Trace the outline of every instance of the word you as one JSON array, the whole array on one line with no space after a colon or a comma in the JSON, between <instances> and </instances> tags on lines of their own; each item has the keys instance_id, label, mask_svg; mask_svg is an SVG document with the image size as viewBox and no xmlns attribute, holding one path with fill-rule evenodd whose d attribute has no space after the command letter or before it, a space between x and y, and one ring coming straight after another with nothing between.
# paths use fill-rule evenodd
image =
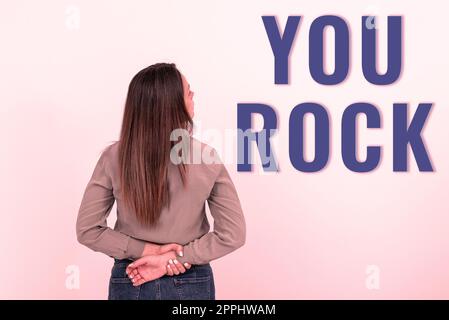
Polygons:
<instances>
[{"instance_id":1,"label":"word you","mask_svg":"<svg viewBox=\"0 0 449 320\"><path fill-rule=\"evenodd\" d=\"M316 172L324 168L328 161L330 148L329 143L329 115L323 105L315 102L298 103L291 111L289 119L289 158L294 168L302 172ZM335 85L345 81L350 66L349 53L350 43L349 28L345 20L337 16L327 15L316 18L310 26L309 39L309 70L314 81L323 85ZM278 121L275 109L267 104L257 103L237 103L238 145L238 171L252 171L251 142L256 143L264 171L278 171L278 166L269 139L278 130ZM393 172L408 171L408 146L410 146L420 171L434 171L421 134L433 103L419 103L410 122L408 117L409 107L407 103L393 103ZM375 17L363 16L361 21L362 33L362 68L365 79L370 83L376 85L388 85L394 83L399 78L402 68L402 16L388 16L388 68L384 74L379 74L377 70L376 28L371 27ZM378 166L381 156L381 146L367 146L366 160L358 160L356 156L357 145L356 128L356 118L360 113L366 116L368 128L381 128L381 114L379 109L371 102L356 102L349 105L343 113L341 126L342 146L341 153L344 164L350 170L356 172L370 172ZM261 16L274 57L274 84L289 84L289 55L302 16L289 16L282 35L274 16ZM324 69L324 31L326 27L333 27L335 36L335 66L333 73L326 73ZM315 154L313 160L306 161L304 151L304 118L306 114L312 114L315 122ZM263 119L263 127L261 131L253 131L252 114L260 114Z\"/></svg>"}]
</instances>

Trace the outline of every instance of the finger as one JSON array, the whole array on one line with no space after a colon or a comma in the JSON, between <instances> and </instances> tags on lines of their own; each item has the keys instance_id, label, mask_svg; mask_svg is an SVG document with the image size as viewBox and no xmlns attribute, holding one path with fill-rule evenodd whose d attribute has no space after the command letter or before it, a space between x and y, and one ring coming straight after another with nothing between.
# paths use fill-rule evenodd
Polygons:
<instances>
[{"instance_id":1,"label":"finger","mask_svg":"<svg viewBox=\"0 0 449 320\"><path fill-rule=\"evenodd\" d=\"M175 265L178 269L180 273L184 273L186 270L184 266L178 261L175 259L174 258L174 263Z\"/></svg>"},{"instance_id":2,"label":"finger","mask_svg":"<svg viewBox=\"0 0 449 320\"><path fill-rule=\"evenodd\" d=\"M139 268L134 268L136 269L131 269L128 271L127 269L127 274L130 279L132 279L138 275L139 275Z\"/></svg>"},{"instance_id":3,"label":"finger","mask_svg":"<svg viewBox=\"0 0 449 320\"><path fill-rule=\"evenodd\" d=\"M167 275L172 276L174 275L172 268L171 269L170 265L169 263L166 267L167 271Z\"/></svg>"},{"instance_id":4,"label":"finger","mask_svg":"<svg viewBox=\"0 0 449 320\"><path fill-rule=\"evenodd\" d=\"M133 282L133 286L138 286L146 282L143 278L137 281Z\"/></svg>"},{"instance_id":5,"label":"finger","mask_svg":"<svg viewBox=\"0 0 449 320\"><path fill-rule=\"evenodd\" d=\"M172 270L168 264L166 267L166 275L171 276L175 275L174 274Z\"/></svg>"},{"instance_id":6,"label":"finger","mask_svg":"<svg viewBox=\"0 0 449 320\"><path fill-rule=\"evenodd\" d=\"M185 269L179 261L176 264L173 260L174 264L173 262L172 268L176 268L176 269L180 274L185 272Z\"/></svg>"},{"instance_id":7,"label":"finger","mask_svg":"<svg viewBox=\"0 0 449 320\"><path fill-rule=\"evenodd\" d=\"M139 279L141 280L135 281L134 285L137 286L141 285L147 282L149 282L143 278Z\"/></svg>"},{"instance_id":8,"label":"finger","mask_svg":"<svg viewBox=\"0 0 449 320\"><path fill-rule=\"evenodd\" d=\"M186 269L190 269L191 268L191 264L190 264L186 262L182 265L184 265Z\"/></svg>"},{"instance_id":9,"label":"finger","mask_svg":"<svg viewBox=\"0 0 449 320\"><path fill-rule=\"evenodd\" d=\"M174 273L174 274L178 275L180 273L178 269L174 263L172 259L169 260L170 266L172 269Z\"/></svg>"},{"instance_id":10,"label":"finger","mask_svg":"<svg viewBox=\"0 0 449 320\"><path fill-rule=\"evenodd\" d=\"M138 281L142 279L143 279L141 275L139 274L134 277L133 278L134 281Z\"/></svg>"},{"instance_id":11,"label":"finger","mask_svg":"<svg viewBox=\"0 0 449 320\"><path fill-rule=\"evenodd\" d=\"M182 257L183 255L183 246L176 243L172 243L165 246L164 247L164 251L166 252L171 251L175 251L177 255Z\"/></svg>"},{"instance_id":12,"label":"finger","mask_svg":"<svg viewBox=\"0 0 449 320\"><path fill-rule=\"evenodd\" d=\"M183 257L183 246L178 244L175 244L174 249L173 249L176 253L178 256Z\"/></svg>"},{"instance_id":13,"label":"finger","mask_svg":"<svg viewBox=\"0 0 449 320\"><path fill-rule=\"evenodd\" d=\"M134 268L132 268L128 265L126 268L126 274L129 276L133 269Z\"/></svg>"}]
</instances>

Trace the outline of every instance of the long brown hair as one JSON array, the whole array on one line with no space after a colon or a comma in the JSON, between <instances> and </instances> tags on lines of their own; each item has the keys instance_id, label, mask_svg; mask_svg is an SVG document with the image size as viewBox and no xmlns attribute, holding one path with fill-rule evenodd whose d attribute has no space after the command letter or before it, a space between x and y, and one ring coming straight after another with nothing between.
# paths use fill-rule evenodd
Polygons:
<instances>
[{"instance_id":1,"label":"long brown hair","mask_svg":"<svg viewBox=\"0 0 449 320\"><path fill-rule=\"evenodd\" d=\"M130 82L125 106L118 150L119 158L120 175L123 198L126 204L134 210L138 221L147 226L155 225L164 206L169 205L170 200L168 178L168 166L170 159L170 151L173 146L174 142L170 140L170 134L175 129L186 129L190 131L193 123L191 118L186 108L181 74L174 63L156 63L138 72ZM182 162L178 167L183 183L185 183L186 167Z\"/></svg>"}]
</instances>

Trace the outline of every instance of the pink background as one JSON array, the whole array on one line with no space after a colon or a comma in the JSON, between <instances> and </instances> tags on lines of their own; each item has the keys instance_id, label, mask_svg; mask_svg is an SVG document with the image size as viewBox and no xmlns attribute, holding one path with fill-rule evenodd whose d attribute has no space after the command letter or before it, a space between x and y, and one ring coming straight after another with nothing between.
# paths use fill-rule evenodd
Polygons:
<instances>
[{"instance_id":1,"label":"pink background","mask_svg":"<svg viewBox=\"0 0 449 320\"><path fill-rule=\"evenodd\" d=\"M127 87L133 75L146 66L160 61L175 62L188 79L195 94L196 121L204 130L215 129L221 132L236 128L236 105L240 102L266 102L277 110L279 121L278 146L275 151L280 165L281 173L265 174L257 169L252 173L237 173L235 162L227 165L240 195L247 222L247 241L244 247L212 263L218 299L362 299L449 298L449 203L446 186L448 179L449 98L447 84L449 45L445 36L448 4L443 1L428 1L424 4L406 1L316 1L46 1L14 1L3 4L0 13L0 77L1 201L0 248L3 256L0 277L0 298L41 299L106 299L112 259L83 247L76 241L75 220L83 192L101 150L118 136ZM363 77L361 67L361 15L404 15L405 57L402 76L395 84L385 87L370 85ZM313 100L326 106L332 123L331 156L328 165L320 172L307 174L295 171L288 158L288 117L295 104ZM351 70L346 82L336 86L322 86L312 80L308 67L308 34L311 23L317 16L334 13L345 18L351 30ZM419 173L414 157L410 153L410 172L394 173L392 167L392 106L393 102L409 102L413 113L419 102L435 102L423 133L435 172ZM346 106L359 100L374 103L382 112L382 129L364 131L365 119L361 119L360 143L382 145L383 156L378 169L366 174L353 173L343 165L340 150L340 120ZM283 29L288 15L303 15L290 60L291 83L287 86L273 85L273 56L262 21L261 15L276 15ZM79 288L68 289L66 268L72 264L79 268ZM386 20L380 19L380 66L385 68ZM366 271L372 264L378 268L379 287L373 289L366 285L369 276ZM110 218L110 226L114 221L115 205Z\"/></svg>"}]
</instances>

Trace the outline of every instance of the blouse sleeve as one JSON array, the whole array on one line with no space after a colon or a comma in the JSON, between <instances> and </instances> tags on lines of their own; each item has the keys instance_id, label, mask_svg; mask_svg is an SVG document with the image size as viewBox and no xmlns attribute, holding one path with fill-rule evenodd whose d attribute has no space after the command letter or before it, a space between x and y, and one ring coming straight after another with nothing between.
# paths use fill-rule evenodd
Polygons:
<instances>
[{"instance_id":1,"label":"blouse sleeve","mask_svg":"<svg viewBox=\"0 0 449 320\"><path fill-rule=\"evenodd\" d=\"M140 258L144 248L145 242L131 237L120 232L114 230L107 226L107 219L113 206L115 199L113 193L112 180L107 170L106 159L107 150L103 151L95 167L92 175L86 187L79 209L76 224L76 230L77 238L80 243L93 250L118 259L123 259L128 258L134 260Z\"/></svg>"},{"instance_id":2,"label":"blouse sleeve","mask_svg":"<svg viewBox=\"0 0 449 320\"><path fill-rule=\"evenodd\" d=\"M204 264L228 254L244 245L246 237L246 224L237 192L228 172L223 164L220 164L220 170L210 194L207 202L209 206L211 214L214 219L214 229L200 238L192 241L185 245L183 249L183 256L177 259L182 263L187 262L191 264Z\"/></svg>"}]
</instances>

